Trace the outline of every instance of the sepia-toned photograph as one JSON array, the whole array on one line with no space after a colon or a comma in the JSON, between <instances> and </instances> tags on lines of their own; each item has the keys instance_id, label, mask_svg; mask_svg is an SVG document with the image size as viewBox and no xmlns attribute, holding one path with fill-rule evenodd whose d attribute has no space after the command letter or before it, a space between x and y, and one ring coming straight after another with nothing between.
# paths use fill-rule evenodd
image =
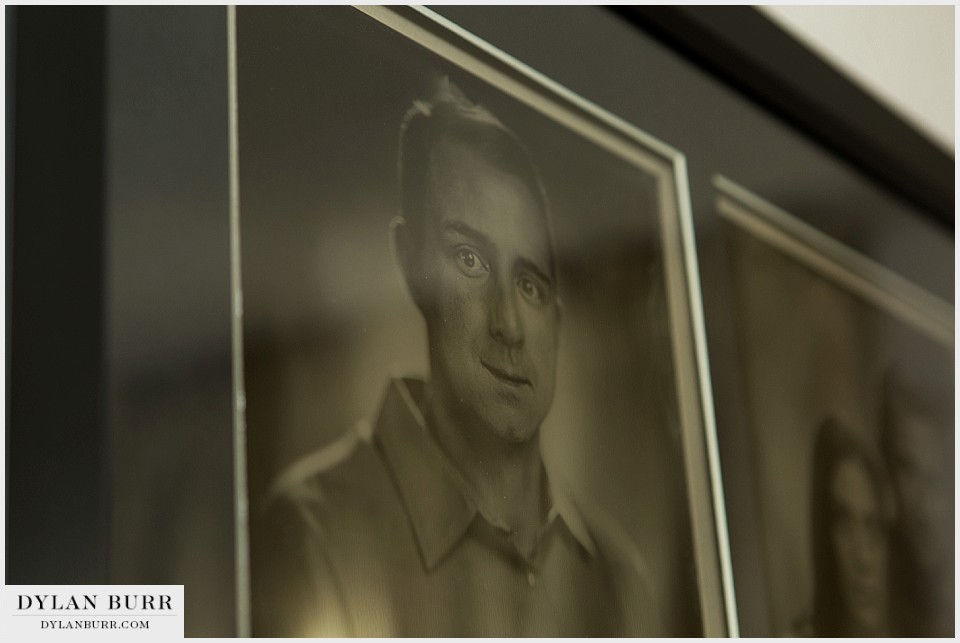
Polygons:
<instances>
[{"instance_id":1,"label":"sepia-toned photograph","mask_svg":"<svg viewBox=\"0 0 960 643\"><path fill-rule=\"evenodd\" d=\"M954 630L954 308L721 176L717 205L731 262L738 345L756 487L771 636L952 637Z\"/></svg>"},{"instance_id":2,"label":"sepia-toned photograph","mask_svg":"<svg viewBox=\"0 0 960 643\"><path fill-rule=\"evenodd\" d=\"M681 233L685 180L682 158L670 148L616 120L416 9L238 8L236 46L240 262L251 629L255 636L690 636L727 631L695 345L687 255L695 252Z\"/></svg>"},{"instance_id":3,"label":"sepia-toned photograph","mask_svg":"<svg viewBox=\"0 0 960 643\"><path fill-rule=\"evenodd\" d=\"M955 9L950 6L670 6L629 3L375 5L125 4L62 7L40 2L5 7L7 75L5 558L0 641L132 630L179 638L532 638L949 637L956 634L955 204Z\"/></svg>"}]
</instances>

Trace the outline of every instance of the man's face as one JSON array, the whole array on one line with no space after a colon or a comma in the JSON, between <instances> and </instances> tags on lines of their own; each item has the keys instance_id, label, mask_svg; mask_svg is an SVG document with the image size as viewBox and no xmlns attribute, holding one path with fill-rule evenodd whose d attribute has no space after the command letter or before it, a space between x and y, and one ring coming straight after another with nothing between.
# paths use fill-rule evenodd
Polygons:
<instances>
[{"instance_id":1,"label":"man's face","mask_svg":"<svg viewBox=\"0 0 960 643\"><path fill-rule=\"evenodd\" d=\"M936 429L922 416L905 409L899 413L892 428L891 470L902 516L901 522L917 560L923 567L925 572L930 573L945 562L945 557L953 547L952 517L949 512L953 503L951 477L940 452L942 448L936 441Z\"/></svg>"},{"instance_id":2,"label":"man's face","mask_svg":"<svg viewBox=\"0 0 960 643\"><path fill-rule=\"evenodd\" d=\"M530 188L517 178L500 170L464 145L443 140L432 152L423 217L423 235L415 278L420 282L421 306L427 325L433 385L440 404L464 427L487 431L513 443L525 442L535 435L553 402L559 323L559 310L552 271L552 253L545 216Z\"/></svg>"},{"instance_id":3,"label":"man's face","mask_svg":"<svg viewBox=\"0 0 960 643\"><path fill-rule=\"evenodd\" d=\"M830 501L832 506L831 541L836 560L841 595L852 626L861 633L875 631L882 626L886 607L887 571L887 540L883 522L881 505L865 466L857 460L849 459L840 463L835 471L830 488Z\"/></svg>"}]
</instances>

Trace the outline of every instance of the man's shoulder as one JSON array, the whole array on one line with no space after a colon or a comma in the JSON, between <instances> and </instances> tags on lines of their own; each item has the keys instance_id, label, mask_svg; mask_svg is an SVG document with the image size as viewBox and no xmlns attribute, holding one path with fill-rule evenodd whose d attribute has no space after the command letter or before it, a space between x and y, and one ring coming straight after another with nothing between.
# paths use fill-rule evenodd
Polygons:
<instances>
[{"instance_id":1,"label":"man's shoulder","mask_svg":"<svg viewBox=\"0 0 960 643\"><path fill-rule=\"evenodd\" d=\"M360 430L351 432L291 464L278 477L252 520L254 531L252 554L254 605L260 634L275 636L331 635L343 636L353 632L356 625L345 601L362 595L362 589L379 580L380 552L378 536L390 532L403 515L384 464L369 435Z\"/></svg>"},{"instance_id":2,"label":"man's shoulder","mask_svg":"<svg viewBox=\"0 0 960 643\"><path fill-rule=\"evenodd\" d=\"M373 444L369 429L362 424L331 443L305 456L288 466L278 477L267 494L263 508L266 514L285 514L288 519L294 518L313 530L332 525L346 526L352 524L351 516L359 520L375 518L380 510L390 507L395 495L392 482L380 454Z\"/></svg>"},{"instance_id":3,"label":"man's shoulder","mask_svg":"<svg viewBox=\"0 0 960 643\"><path fill-rule=\"evenodd\" d=\"M595 555L602 563L617 599L622 617L623 634L631 636L664 636L664 621L656 591L652 584L653 579L643 553L635 541L616 517L596 502L581 494L571 493L568 487L565 494L565 502L569 503L568 519L579 524L570 525L571 529L579 529L587 534Z\"/></svg>"},{"instance_id":4,"label":"man's shoulder","mask_svg":"<svg viewBox=\"0 0 960 643\"><path fill-rule=\"evenodd\" d=\"M597 501L581 491L578 491L561 476L551 475L555 502L569 527L586 547L618 571L632 578L646 578L648 574L646 564L639 548L619 521Z\"/></svg>"},{"instance_id":5,"label":"man's shoulder","mask_svg":"<svg viewBox=\"0 0 960 643\"><path fill-rule=\"evenodd\" d=\"M646 582L649 575L645 559L640 549L620 522L610 513L598 505L583 503L578 508L586 528L594 542L599 556L607 562L616 573L627 579Z\"/></svg>"}]
</instances>

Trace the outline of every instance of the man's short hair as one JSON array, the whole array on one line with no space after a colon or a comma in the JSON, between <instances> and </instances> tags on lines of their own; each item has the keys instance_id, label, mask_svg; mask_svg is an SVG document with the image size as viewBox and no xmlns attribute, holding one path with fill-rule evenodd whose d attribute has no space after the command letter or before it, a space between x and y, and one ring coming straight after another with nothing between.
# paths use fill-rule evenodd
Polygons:
<instances>
[{"instance_id":1,"label":"man's short hair","mask_svg":"<svg viewBox=\"0 0 960 643\"><path fill-rule=\"evenodd\" d=\"M416 101L406 114L400 128L399 169L402 214L418 243L421 240L427 183L430 170L431 153L443 140L464 143L484 160L502 171L520 179L532 192L543 215L547 220L547 200L539 175L526 148L513 132L485 107L469 101L460 89L450 82L447 76L436 81L431 98L426 101Z\"/></svg>"}]
</instances>

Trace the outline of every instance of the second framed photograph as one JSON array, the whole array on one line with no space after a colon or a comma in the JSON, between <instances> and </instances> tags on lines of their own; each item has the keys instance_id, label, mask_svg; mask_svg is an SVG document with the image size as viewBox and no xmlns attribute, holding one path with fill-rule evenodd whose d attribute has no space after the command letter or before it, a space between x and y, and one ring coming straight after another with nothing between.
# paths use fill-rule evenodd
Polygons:
<instances>
[{"instance_id":1,"label":"second framed photograph","mask_svg":"<svg viewBox=\"0 0 960 643\"><path fill-rule=\"evenodd\" d=\"M763 569L769 636L950 637L954 630L954 430L954 307L724 177L717 177L717 211L723 219L733 281L733 301L753 477L762 551L753 555Z\"/></svg>"},{"instance_id":2,"label":"second framed photograph","mask_svg":"<svg viewBox=\"0 0 960 643\"><path fill-rule=\"evenodd\" d=\"M721 635L735 633L718 475L697 279L683 155L423 9L240 7L234 14L237 313L242 319L242 365L236 381L246 407L237 424L247 463L237 491L249 510L238 539L249 542L249 567L243 570L242 628L257 636L490 636Z\"/></svg>"}]
</instances>

